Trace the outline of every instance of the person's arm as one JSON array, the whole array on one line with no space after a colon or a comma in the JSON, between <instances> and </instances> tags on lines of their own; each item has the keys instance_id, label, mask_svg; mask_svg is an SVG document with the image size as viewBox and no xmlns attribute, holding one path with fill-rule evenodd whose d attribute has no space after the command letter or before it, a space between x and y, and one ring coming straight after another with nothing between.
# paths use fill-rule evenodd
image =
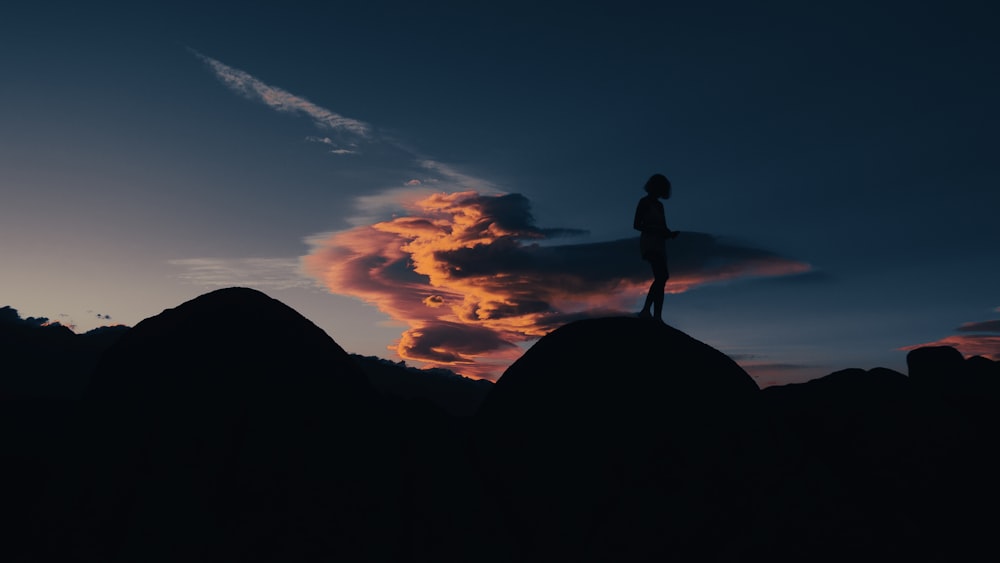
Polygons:
<instances>
[{"instance_id":1,"label":"person's arm","mask_svg":"<svg viewBox=\"0 0 1000 563\"><path fill-rule=\"evenodd\" d=\"M679 234L679 231L671 231L664 221L664 225L663 229L665 238L672 239L676 238Z\"/></svg>"},{"instance_id":2,"label":"person's arm","mask_svg":"<svg viewBox=\"0 0 1000 563\"><path fill-rule=\"evenodd\" d=\"M661 217L662 230L658 229L664 237L669 239L673 239L677 237L680 231L674 231L670 230L666 223L665 214L661 205L660 209Z\"/></svg>"}]
</instances>

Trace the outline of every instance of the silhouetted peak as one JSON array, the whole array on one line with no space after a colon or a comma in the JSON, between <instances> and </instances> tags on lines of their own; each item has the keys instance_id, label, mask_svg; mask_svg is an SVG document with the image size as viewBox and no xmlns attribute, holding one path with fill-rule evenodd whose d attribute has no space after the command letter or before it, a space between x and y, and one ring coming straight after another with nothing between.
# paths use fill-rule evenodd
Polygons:
<instances>
[{"instance_id":1,"label":"silhouetted peak","mask_svg":"<svg viewBox=\"0 0 1000 563\"><path fill-rule=\"evenodd\" d=\"M226 303L234 305L247 306L261 306L267 304L281 303L259 290L245 287L229 287L215 290L201 295L185 303L184 305L200 303L214 303L219 304Z\"/></svg>"},{"instance_id":2,"label":"silhouetted peak","mask_svg":"<svg viewBox=\"0 0 1000 563\"><path fill-rule=\"evenodd\" d=\"M662 401L666 397L692 394L716 398L724 396L753 394L759 389L751 377L732 360L717 350L668 325L632 317L612 317L577 321L563 326L542 338L505 372L491 394L498 397L520 395L524 401L536 396L539 401L565 403L573 398L606 402L618 399Z\"/></svg>"},{"instance_id":3,"label":"silhouetted peak","mask_svg":"<svg viewBox=\"0 0 1000 563\"><path fill-rule=\"evenodd\" d=\"M293 309L257 290L233 287L212 291L142 321L125 333L108 352L95 377L95 389L111 389L119 385L134 386L132 379L154 380L168 377L175 388L183 380L197 380L202 392L206 384L224 387L230 384L244 385L265 380L275 384L281 380L336 379L339 385L356 390L367 387L367 381L346 352L321 329Z\"/></svg>"},{"instance_id":4,"label":"silhouetted peak","mask_svg":"<svg viewBox=\"0 0 1000 563\"><path fill-rule=\"evenodd\" d=\"M496 427L521 426L530 434L544 425L570 423L583 431L590 429L603 435L620 431L632 436L653 435L679 418L704 416L735 402L754 401L758 386L745 371L726 355L672 327L651 321L627 317L613 317L577 321L566 325L541 338L524 355L508 368L490 392L477 417L483 425Z\"/></svg>"},{"instance_id":5,"label":"silhouetted peak","mask_svg":"<svg viewBox=\"0 0 1000 563\"><path fill-rule=\"evenodd\" d=\"M382 553L371 559L388 561L393 544L376 542L376 534L392 527L398 513L395 470L399 463L385 421L386 417L360 368L326 333L290 307L256 290L231 288L205 294L143 321L124 334L104 355L83 404L80 443L87 456L80 463L82 490L92 500L81 520L99 522L89 542L102 552L79 560L214 560L236 558L268 560L313 560L293 550L307 543L319 559L357 561L370 553ZM105 515L121 515L120 525ZM287 545L291 551L268 551ZM287 527L296 532L275 533Z\"/></svg>"},{"instance_id":6,"label":"silhouetted peak","mask_svg":"<svg viewBox=\"0 0 1000 563\"><path fill-rule=\"evenodd\" d=\"M151 323L162 323L168 320L196 317L201 321L212 324L232 325L248 321L258 326L265 322L291 319L302 316L277 300L258 290L240 287L231 287L217 290L201 295L174 308L164 310L161 314L141 322L137 326Z\"/></svg>"},{"instance_id":7,"label":"silhouetted peak","mask_svg":"<svg viewBox=\"0 0 1000 563\"><path fill-rule=\"evenodd\" d=\"M510 517L533 530L526 548L528 560L578 560L584 558L589 539L626 474L658 471L653 466L634 469L642 464L680 464L693 467L730 467L741 453L737 433L753 425L750 413L759 394L757 385L734 361L715 349L671 327L647 320L622 317L583 320L565 325L540 339L501 376L476 416L475 439L485 475L497 483L497 495L506 499Z\"/></svg>"}]
</instances>

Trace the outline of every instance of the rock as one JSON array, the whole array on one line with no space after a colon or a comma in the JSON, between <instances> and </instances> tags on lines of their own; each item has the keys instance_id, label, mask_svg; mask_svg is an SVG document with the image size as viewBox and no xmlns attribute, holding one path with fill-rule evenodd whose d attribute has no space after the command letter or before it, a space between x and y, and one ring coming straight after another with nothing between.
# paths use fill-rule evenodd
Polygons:
<instances>
[{"instance_id":1,"label":"rock","mask_svg":"<svg viewBox=\"0 0 1000 563\"><path fill-rule=\"evenodd\" d=\"M720 352L671 327L635 318L606 318L572 322L543 337L502 375L476 416L475 439L482 469L504 507L511 528L521 541L521 556L528 560L591 560L601 553L613 559L684 553L716 527L718 514L736 518L738 499L725 497L746 454L747 433L759 387L736 363ZM691 511L679 522L675 517L686 510Z\"/></svg>"},{"instance_id":2,"label":"rock","mask_svg":"<svg viewBox=\"0 0 1000 563\"><path fill-rule=\"evenodd\" d=\"M984 380L989 384L995 385L1000 382L1000 361L991 360L982 356L974 356L966 359L966 369L969 374Z\"/></svg>"},{"instance_id":3,"label":"rock","mask_svg":"<svg viewBox=\"0 0 1000 563\"><path fill-rule=\"evenodd\" d=\"M961 353L953 347L947 346L928 346L911 350L906 357L909 375L914 382L924 385L946 385L954 382L964 375L964 359Z\"/></svg>"}]
</instances>

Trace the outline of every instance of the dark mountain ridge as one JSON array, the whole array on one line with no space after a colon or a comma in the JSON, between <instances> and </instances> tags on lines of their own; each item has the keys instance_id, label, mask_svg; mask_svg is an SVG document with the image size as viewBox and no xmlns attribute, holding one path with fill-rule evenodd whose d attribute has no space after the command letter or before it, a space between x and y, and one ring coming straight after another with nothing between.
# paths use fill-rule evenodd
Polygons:
<instances>
[{"instance_id":1,"label":"dark mountain ridge","mask_svg":"<svg viewBox=\"0 0 1000 563\"><path fill-rule=\"evenodd\" d=\"M995 549L990 538L997 521L978 510L1000 501L995 443L1000 429L1000 362L964 357L952 348L923 348L908 354L908 376L885 368L845 370L802 384L761 389L726 355L671 327L631 318L605 318L570 323L539 340L493 386L442 373L420 375L402 365L348 354L328 335L292 309L255 290L232 288L209 293L117 333L77 367L76 392L10 393L3 397L0 512L5 561L701 561L838 561L861 556L922 561L978 560ZM0 325L0 345L8 358L26 350L35 361L51 354L75 355L69 331L16 333ZM4 371L3 389L26 389L11 382L25 373Z\"/></svg>"},{"instance_id":2,"label":"dark mountain ridge","mask_svg":"<svg viewBox=\"0 0 1000 563\"><path fill-rule=\"evenodd\" d=\"M0 311L0 400L11 399L46 398L77 399L81 397L101 354L127 331L129 327L119 326L102 327L83 334L76 334L69 328L56 323L47 324L47 319L21 318L15 309L5 305Z\"/></svg>"}]
</instances>

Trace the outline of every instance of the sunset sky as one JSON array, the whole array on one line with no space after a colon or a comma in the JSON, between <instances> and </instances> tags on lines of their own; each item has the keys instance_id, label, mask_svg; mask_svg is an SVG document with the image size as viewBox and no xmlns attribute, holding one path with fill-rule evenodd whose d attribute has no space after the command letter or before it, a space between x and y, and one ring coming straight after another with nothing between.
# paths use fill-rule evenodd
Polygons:
<instances>
[{"instance_id":1,"label":"sunset sky","mask_svg":"<svg viewBox=\"0 0 1000 563\"><path fill-rule=\"evenodd\" d=\"M734 357L762 385L805 380L848 367L905 369L906 348L940 341L1000 360L1000 107L1000 9L992 2L350 2L134 3L98 9L78 3L26 2L4 8L0 26L0 304L84 331L106 324L132 324L212 289L233 285L256 287L293 307L325 330L346 350L494 379L538 337L574 318L637 312L652 274L639 258L632 216L646 178L659 171L672 179L674 196L665 204L669 227L683 233L671 243L666 322Z\"/></svg>"}]
</instances>

